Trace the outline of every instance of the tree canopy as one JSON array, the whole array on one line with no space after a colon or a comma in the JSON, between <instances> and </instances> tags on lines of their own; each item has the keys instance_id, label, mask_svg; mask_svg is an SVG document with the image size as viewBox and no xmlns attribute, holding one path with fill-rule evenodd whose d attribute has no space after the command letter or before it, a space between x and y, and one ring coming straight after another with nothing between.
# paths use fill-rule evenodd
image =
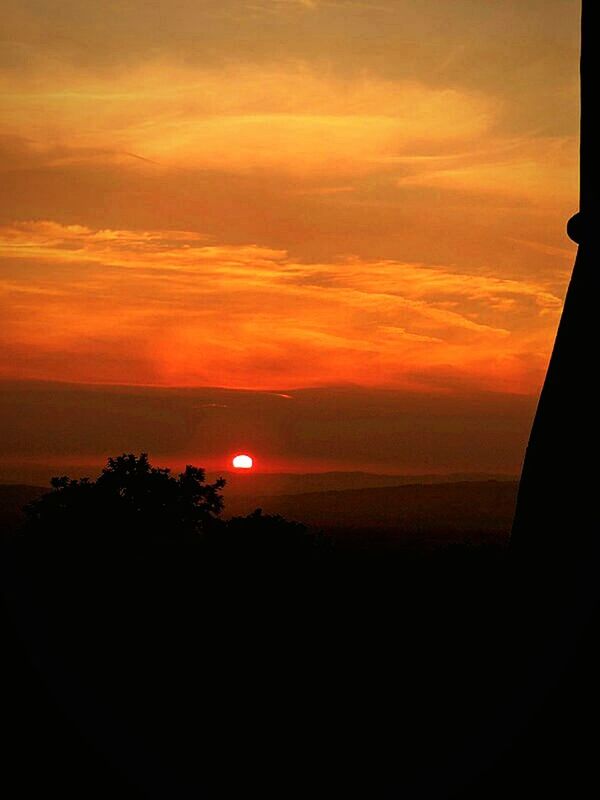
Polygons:
<instances>
[{"instance_id":1,"label":"tree canopy","mask_svg":"<svg viewBox=\"0 0 600 800\"><path fill-rule=\"evenodd\" d=\"M171 533L199 533L218 523L224 502L221 492L226 482L220 477L213 483L206 483L204 469L189 465L178 476L173 476L168 468L152 467L145 452L140 455L125 454L109 459L107 465L95 481L88 478L72 479L66 476L51 478L52 490L31 503L25 509L30 528L70 529L74 527L85 530L100 525L107 531L114 527L133 527L138 530L161 530Z\"/></svg>"}]
</instances>

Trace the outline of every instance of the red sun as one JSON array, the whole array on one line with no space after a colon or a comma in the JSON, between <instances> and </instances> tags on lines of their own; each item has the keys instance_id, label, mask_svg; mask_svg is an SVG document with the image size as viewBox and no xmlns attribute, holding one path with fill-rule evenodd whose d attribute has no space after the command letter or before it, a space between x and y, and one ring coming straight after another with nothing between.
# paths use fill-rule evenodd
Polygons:
<instances>
[{"instance_id":1,"label":"red sun","mask_svg":"<svg viewBox=\"0 0 600 800\"><path fill-rule=\"evenodd\" d=\"M233 458L232 463L234 468L239 469L245 470L253 468L253 458L246 454L238 454Z\"/></svg>"}]
</instances>

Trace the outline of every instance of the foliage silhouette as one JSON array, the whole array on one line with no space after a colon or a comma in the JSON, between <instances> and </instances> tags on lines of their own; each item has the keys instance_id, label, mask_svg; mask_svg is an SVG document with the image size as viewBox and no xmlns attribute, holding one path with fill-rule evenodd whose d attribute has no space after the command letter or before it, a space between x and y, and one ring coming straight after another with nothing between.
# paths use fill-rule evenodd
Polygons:
<instances>
[{"instance_id":1,"label":"foliage silhouette","mask_svg":"<svg viewBox=\"0 0 600 800\"><path fill-rule=\"evenodd\" d=\"M130 567L125 552L130 551L139 559L159 559L158 567L163 568L165 558L183 558L177 543L187 547L198 578L208 585L218 579L229 583L232 579L255 583L266 575L300 576L309 564L325 557L328 551L327 542L321 537L309 532L302 523L287 520L279 515L264 514L260 508L245 516L223 520L224 499L221 491L227 482L221 477L213 483L206 483L204 469L189 465L177 476L172 476L169 469L152 466L146 453L111 457L97 480L56 477L51 480L52 489L26 506L25 538L29 541L44 540L46 552L66 548L62 556L76 568L78 559L113 558L118 552L121 569L127 571ZM159 540L170 546L160 551L140 546L146 540Z\"/></svg>"},{"instance_id":2,"label":"foliage silhouette","mask_svg":"<svg viewBox=\"0 0 600 800\"><path fill-rule=\"evenodd\" d=\"M217 524L223 508L223 498L219 491L226 485L222 477L211 484L205 483L205 473L203 469L188 465L183 473L173 478L168 468L152 467L145 452L139 455L125 454L109 459L106 467L95 481L85 478L74 480L66 476L52 478L51 483L53 489L28 505L25 509L31 531L57 527L64 531L78 529L82 536L87 529L105 526L104 533L108 535L116 529L141 531L166 530L172 535L200 533Z\"/></svg>"}]
</instances>

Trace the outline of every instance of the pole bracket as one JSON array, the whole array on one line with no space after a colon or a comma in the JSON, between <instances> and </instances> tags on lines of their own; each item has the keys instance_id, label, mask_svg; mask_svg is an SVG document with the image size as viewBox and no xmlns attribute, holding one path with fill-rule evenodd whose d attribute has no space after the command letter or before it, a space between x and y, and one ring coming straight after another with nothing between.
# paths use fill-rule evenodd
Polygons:
<instances>
[{"instance_id":1,"label":"pole bracket","mask_svg":"<svg viewBox=\"0 0 600 800\"><path fill-rule=\"evenodd\" d=\"M580 245L585 235L585 227L586 229L585 219L580 211L568 220L567 227L567 234L571 240Z\"/></svg>"}]
</instances>

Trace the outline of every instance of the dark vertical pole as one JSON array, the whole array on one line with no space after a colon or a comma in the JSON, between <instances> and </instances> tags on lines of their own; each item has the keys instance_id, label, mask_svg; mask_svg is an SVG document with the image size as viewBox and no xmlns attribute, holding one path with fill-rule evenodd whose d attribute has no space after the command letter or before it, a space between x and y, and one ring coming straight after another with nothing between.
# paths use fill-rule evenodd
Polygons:
<instances>
[{"instance_id":1,"label":"dark vertical pole","mask_svg":"<svg viewBox=\"0 0 600 800\"><path fill-rule=\"evenodd\" d=\"M579 245L574 268L545 381L540 398L524 462L511 541L511 549L517 563L525 565L531 578L550 579L565 587L569 582L567 578L579 573L579 567L595 559L600 511L600 484L598 480L598 460L600 456L600 398L594 385L598 372L599 288L598 235L595 231L598 187L598 168L599 124L593 117L592 78L594 67L600 60L598 44L594 44L596 21L593 15L593 0L582 0L581 89L580 212L568 222L568 233Z\"/></svg>"},{"instance_id":2,"label":"dark vertical pole","mask_svg":"<svg viewBox=\"0 0 600 800\"><path fill-rule=\"evenodd\" d=\"M580 70L581 116L580 158L580 212L569 221L568 230L569 235L576 243L581 243L585 236L586 220L598 206L598 193L599 189L597 144L600 133L600 122L594 110L595 105L593 79L594 70L600 66L600 57L593 49L593 35L596 24L591 0L583 0L581 20L581 47Z\"/></svg>"},{"instance_id":3,"label":"dark vertical pole","mask_svg":"<svg viewBox=\"0 0 600 800\"><path fill-rule=\"evenodd\" d=\"M580 70L581 90L581 131L580 164L580 211L583 217L597 209L598 191L598 161L597 152L600 127L597 113L594 113L594 106L598 106L593 96L593 88L592 84L594 71L600 64L600 59L597 52L598 40L594 43L593 38L595 23L592 8L592 0L582 0L582 11L581 64ZM579 238L574 241L580 242Z\"/></svg>"}]
</instances>

